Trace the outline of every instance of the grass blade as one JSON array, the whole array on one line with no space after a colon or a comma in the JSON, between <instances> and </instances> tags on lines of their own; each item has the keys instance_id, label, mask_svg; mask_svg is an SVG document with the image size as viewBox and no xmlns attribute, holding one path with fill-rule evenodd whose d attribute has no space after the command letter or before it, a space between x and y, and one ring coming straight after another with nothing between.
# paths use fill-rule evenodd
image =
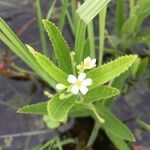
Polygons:
<instances>
[{"instance_id":1,"label":"grass blade","mask_svg":"<svg viewBox=\"0 0 150 150\"><path fill-rule=\"evenodd\" d=\"M99 65L101 65L103 61L104 46L105 38L105 26L106 20L107 6L99 13Z\"/></svg>"},{"instance_id":2,"label":"grass blade","mask_svg":"<svg viewBox=\"0 0 150 150\"><path fill-rule=\"evenodd\" d=\"M124 0L116 0L116 24L115 22L116 26L115 28L117 29L115 29L118 36L121 36L121 31L124 21Z\"/></svg>"},{"instance_id":3,"label":"grass blade","mask_svg":"<svg viewBox=\"0 0 150 150\"><path fill-rule=\"evenodd\" d=\"M67 13L68 4L68 0L61 0L62 4L62 9L60 14L59 23L59 28L61 32L62 32L65 22L65 17Z\"/></svg>"},{"instance_id":4,"label":"grass blade","mask_svg":"<svg viewBox=\"0 0 150 150\"><path fill-rule=\"evenodd\" d=\"M90 56L93 58L95 58L95 44L94 31L93 21L92 21L88 24L87 28L88 32L88 37L90 44L90 54L91 52Z\"/></svg>"},{"instance_id":5,"label":"grass blade","mask_svg":"<svg viewBox=\"0 0 150 150\"><path fill-rule=\"evenodd\" d=\"M38 23L40 32L40 37L42 46L42 50L44 55L48 56L48 49L46 40L46 36L42 22L42 15L41 4L41 0L36 0L36 10Z\"/></svg>"},{"instance_id":6,"label":"grass blade","mask_svg":"<svg viewBox=\"0 0 150 150\"><path fill-rule=\"evenodd\" d=\"M24 61L42 78L50 85L54 88L55 88L55 86L56 82L39 66L30 50L25 46L27 45L24 45L14 33L7 25L2 19L1 17L0 20L0 39L14 52Z\"/></svg>"}]
</instances>

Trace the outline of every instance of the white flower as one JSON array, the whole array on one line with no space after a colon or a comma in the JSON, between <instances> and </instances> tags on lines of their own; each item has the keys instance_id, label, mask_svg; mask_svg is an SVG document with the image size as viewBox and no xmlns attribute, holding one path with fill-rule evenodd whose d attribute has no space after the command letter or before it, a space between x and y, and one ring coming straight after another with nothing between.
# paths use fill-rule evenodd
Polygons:
<instances>
[{"instance_id":1,"label":"white flower","mask_svg":"<svg viewBox=\"0 0 150 150\"><path fill-rule=\"evenodd\" d=\"M72 84L71 92L74 94L78 94L79 91L83 94L85 95L88 91L87 85L88 86L90 86L92 83L92 79L88 78L86 78L86 74L84 73L80 73L77 79L74 75L69 75L67 81Z\"/></svg>"},{"instance_id":2,"label":"white flower","mask_svg":"<svg viewBox=\"0 0 150 150\"><path fill-rule=\"evenodd\" d=\"M56 89L58 90L62 90L66 89L66 86L62 84L60 84L60 83L56 85Z\"/></svg>"},{"instance_id":3,"label":"white flower","mask_svg":"<svg viewBox=\"0 0 150 150\"><path fill-rule=\"evenodd\" d=\"M95 67L96 65L96 59L91 59L91 57L87 57L86 59L85 57L83 64L84 62L83 67L85 69L91 69Z\"/></svg>"}]
</instances>

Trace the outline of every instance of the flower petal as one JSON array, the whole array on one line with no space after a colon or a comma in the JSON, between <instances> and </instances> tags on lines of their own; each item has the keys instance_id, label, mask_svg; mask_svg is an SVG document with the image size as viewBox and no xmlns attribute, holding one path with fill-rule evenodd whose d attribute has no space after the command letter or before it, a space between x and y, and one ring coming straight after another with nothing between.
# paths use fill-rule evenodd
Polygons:
<instances>
[{"instance_id":1,"label":"flower petal","mask_svg":"<svg viewBox=\"0 0 150 150\"><path fill-rule=\"evenodd\" d=\"M73 75L69 75L67 81L70 83L75 84L77 80L77 78Z\"/></svg>"},{"instance_id":2,"label":"flower petal","mask_svg":"<svg viewBox=\"0 0 150 150\"><path fill-rule=\"evenodd\" d=\"M90 86L92 83L92 79L90 78L88 78L84 80L83 83L84 86Z\"/></svg>"},{"instance_id":3,"label":"flower petal","mask_svg":"<svg viewBox=\"0 0 150 150\"><path fill-rule=\"evenodd\" d=\"M91 57L88 57L84 59L84 64L87 63L89 63L91 61Z\"/></svg>"},{"instance_id":4,"label":"flower petal","mask_svg":"<svg viewBox=\"0 0 150 150\"><path fill-rule=\"evenodd\" d=\"M85 79L86 75L85 73L80 73L78 77L78 80L83 81Z\"/></svg>"},{"instance_id":5,"label":"flower petal","mask_svg":"<svg viewBox=\"0 0 150 150\"><path fill-rule=\"evenodd\" d=\"M92 59L91 62L91 64L92 68L96 66L96 59Z\"/></svg>"},{"instance_id":6,"label":"flower petal","mask_svg":"<svg viewBox=\"0 0 150 150\"><path fill-rule=\"evenodd\" d=\"M59 90L63 90L67 87L64 85L59 83L56 85L56 89Z\"/></svg>"},{"instance_id":7,"label":"flower petal","mask_svg":"<svg viewBox=\"0 0 150 150\"><path fill-rule=\"evenodd\" d=\"M76 86L72 86L71 91L73 94L78 94L79 90L78 86L74 85Z\"/></svg>"},{"instance_id":8,"label":"flower petal","mask_svg":"<svg viewBox=\"0 0 150 150\"><path fill-rule=\"evenodd\" d=\"M88 92L88 88L85 86L81 86L80 88L80 92L84 95Z\"/></svg>"}]
</instances>

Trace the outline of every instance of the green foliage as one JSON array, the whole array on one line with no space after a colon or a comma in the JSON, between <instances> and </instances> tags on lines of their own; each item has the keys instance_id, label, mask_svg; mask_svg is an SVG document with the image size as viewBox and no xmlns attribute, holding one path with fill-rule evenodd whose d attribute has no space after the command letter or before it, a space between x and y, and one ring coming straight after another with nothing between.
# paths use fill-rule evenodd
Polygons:
<instances>
[{"instance_id":1,"label":"green foliage","mask_svg":"<svg viewBox=\"0 0 150 150\"><path fill-rule=\"evenodd\" d=\"M85 39L86 31L86 27L89 23L88 30L90 43L92 41L90 44L90 48L94 48L94 42L93 35L94 29L92 29L92 20L98 13L102 13L104 8L106 8L107 4L112 0L94 0L96 1L90 0L86 0L76 11L76 23L77 21L75 36L75 44L76 58L76 62L79 63L80 63L83 56L84 50ZM95 56L95 54L94 50L95 49L91 50L91 56Z\"/></svg>"},{"instance_id":2,"label":"green foliage","mask_svg":"<svg viewBox=\"0 0 150 150\"><path fill-rule=\"evenodd\" d=\"M116 147L118 150L130 150L130 149L126 142L123 140L119 138L110 132L111 131L105 130L106 133L109 138Z\"/></svg>"},{"instance_id":3,"label":"green foliage","mask_svg":"<svg viewBox=\"0 0 150 150\"><path fill-rule=\"evenodd\" d=\"M69 111L74 104L77 99L78 101L78 97L76 96L71 96L68 98L61 100L60 98L60 94L56 94L51 100L50 99L47 106L48 114L48 115L52 117L54 119L61 122L65 122L67 118L68 114Z\"/></svg>"},{"instance_id":4,"label":"green foliage","mask_svg":"<svg viewBox=\"0 0 150 150\"><path fill-rule=\"evenodd\" d=\"M149 8L150 4L150 1L148 0L139 0L135 8L135 14L137 15L138 19L137 20L136 31L139 31L144 20L144 19L150 15L150 6Z\"/></svg>"},{"instance_id":5,"label":"green foliage","mask_svg":"<svg viewBox=\"0 0 150 150\"><path fill-rule=\"evenodd\" d=\"M85 1L77 10L76 13L79 17L80 19L84 21L85 24L87 24L100 12L106 7L111 0L93 0L95 1L91 0L89 0Z\"/></svg>"},{"instance_id":6,"label":"green foliage","mask_svg":"<svg viewBox=\"0 0 150 150\"><path fill-rule=\"evenodd\" d=\"M73 107L70 109L69 114L70 117L86 117L91 115L91 111L88 109L87 105L86 105L83 103L75 103Z\"/></svg>"},{"instance_id":7,"label":"green foliage","mask_svg":"<svg viewBox=\"0 0 150 150\"><path fill-rule=\"evenodd\" d=\"M71 73L73 72L72 67L71 59L70 55L70 51L68 46L66 42L60 32L58 28L52 23L46 20L43 20L43 23L45 28L52 43L56 57L58 61L59 66L63 71L67 73Z\"/></svg>"},{"instance_id":8,"label":"green foliage","mask_svg":"<svg viewBox=\"0 0 150 150\"><path fill-rule=\"evenodd\" d=\"M84 99L84 102L87 103L92 103L99 100L103 100L104 98L104 100L115 96L119 94L119 93L118 89L111 87L103 86L99 86L101 87L97 87L90 90L86 95Z\"/></svg>"},{"instance_id":9,"label":"green foliage","mask_svg":"<svg viewBox=\"0 0 150 150\"><path fill-rule=\"evenodd\" d=\"M31 51L27 48L25 44L22 43L22 42L14 33L6 24L2 19L1 17L0 19L0 39L15 53L25 62L37 73L40 77L48 83L49 83L49 85L53 87L55 86L55 82L41 66L39 66L36 60Z\"/></svg>"},{"instance_id":10,"label":"green foliage","mask_svg":"<svg viewBox=\"0 0 150 150\"><path fill-rule=\"evenodd\" d=\"M60 31L62 31L65 24L65 17L67 13L68 4L68 0L61 0L62 2L62 9L60 15L59 21L59 25Z\"/></svg>"},{"instance_id":11,"label":"green foliage","mask_svg":"<svg viewBox=\"0 0 150 150\"><path fill-rule=\"evenodd\" d=\"M149 60L149 58L147 57L143 58L142 58L139 64L136 72L136 76L140 76L143 72L144 74L144 72L148 66Z\"/></svg>"},{"instance_id":12,"label":"green foliage","mask_svg":"<svg viewBox=\"0 0 150 150\"><path fill-rule=\"evenodd\" d=\"M130 35L134 32L137 22L137 16L135 15L131 17L123 24L122 30L122 34L124 35L128 34L126 35Z\"/></svg>"},{"instance_id":13,"label":"green foliage","mask_svg":"<svg viewBox=\"0 0 150 150\"><path fill-rule=\"evenodd\" d=\"M64 72L53 63L52 62L52 61L45 56L35 51L34 50L34 54L33 52L35 59L36 57L36 60L41 67L51 76L49 77L52 77L57 81L66 85L68 85L67 78L67 74Z\"/></svg>"},{"instance_id":14,"label":"green foliage","mask_svg":"<svg viewBox=\"0 0 150 150\"><path fill-rule=\"evenodd\" d=\"M119 58L106 64L102 65L105 46L105 29L107 5L111 0L86 0L76 11L76 15L72 14L73 20L69 20L70 24L75 23L71 26L74 36L75 34L75 59L74 55L70 56L70 50L65 40L57 27L52 23L43 19L43 23L53 47L58 63L58 67L47 57L39 53L28 45L23 44L4 22L1 18L0 21L0 38L40 76L55 89L56 83L57 82L65 85L65 89L59 91L47 102L40 103L26 106L23 107L18 110L19 113L43 115L44 120L49 128L56 128L67 121L68 117L87 117L89 116L93 118L98 126L97 131L101 128L104 129L110 139L119 150L130 150L124 140L131 141L135 141L134 137L127 127L109 111L109 107L105 107L107 102L111 104L113 97L118 95L130 73L129 67L131 70L133 75L137 76L143 72L148 65L149 59L147 58L143 59L137 58L137 55L127 55ZM149 14L148 7L144 10L143 9L149 2L146 0L142 1L140 0L135 7L132 5L132 12L127 20L125 22L123 17L124 1L117 1L117 11L121 12L117 16L116 20L117 24L117 37L113 36L113 38L108 35L108 41L111 41L113 48L109 49L118 50L119 55L123 54L127 51L119 51L119 49L128 50L127 48L137 41L138 30L142 23L144 18ZM95 57L95 51L96 45L94 34L94 22L91 20L99 13L99 26L100 30L99 35L99 66L96 68L89 71L82 71L76 68L76 65L80 64L83 60L85 58L89 56ZM87 77L92 79L92 85L88 87L89 89L86 95L79 94L74 96L71 90L73 86L67 80L69 74L77 75L82 72L87 73ZM64 0L60 23L60 29L63 30L65 16L70 17L67 12L68 0ZM145 42L148 43L149 36L146 32L141 34L141 37L147 37ZM72 0L72 12L75 12L76 4L74 0ZM125 44L128 37L131 37L131 42ZM147 125L141 123L144 127L144 125L149 129ZM134 63L134 67L130 68L133 65ZM100 85L107 84L104 86Z\"/></svg>"},{"instance_id":15,"label":"green foliage","mask_svg":"<svg viewBox=\"0 0 150 150\"><path fill-rule=\"evenodd\" d=\"M51 129L54 129L60 126L60 122L52 118L51 116L45 115L43 118L46 123L47 127ZM46 110L47 110L47 109L46 108Z\"/></svg>"},{"instance_id":16,"label":"green foliage","mask_svg":"<svg viewBox=\"0 0 150 150\"><path fill-rule=\"evenodd\" d=\"M104 106L102 105L97 105L96 108L97 111L100 115L102 117L105 119L105 124L104 122L103 127L106 131L107 130L119 138L125 140L131 141L135 141L135 139L133 135L129 129L118 119Z\"/></svg>"},{"instance_id":17,"label":"green foliage","mask_svg":"<svg viewBox=\"0 0 150 150\"><path fill-rule=\"evenodd\" d=\"M148 124L138 119L136 121L142 129L146 130L146 131L150 132L150 124Z\"/></svg>"},{"instance_id":18,"label":"green foliage","mask_svg":"<svg viewBox=\"0 0 150 150\"><path fill-rule=\"evenodd\" d=\"M86 39L84 46L83 57L82 55L82 60L88 57L88 56L92 56L90 48L90 40L88 39Z\"/></svg>"},{"instance_id":19,"label":"green foliage","mask_svg":"<svg viewBox=\"0 0 150 150\"><path fill-rule=\"evenodd\" d=\"M116 0L116 11L115 22L116 30L115 28L117 35L117 36L121 36L121 30L124 23L124 16L125 2L124 0Z\"/></svg>"},{"instance_id":20,"label":"green foliage","mask_svg":"<svg viewBox=\"0 0 150 150\"><path fill-rule=\"evenodd\" d=\"M137 58L137 55L130 55L128 56L123 56L113 61L99 67L92 70L87 73L87 76L93 79L93 83L91 88L93 88L108 82L109 81L120 75L120 74L124 72L130 67L131 67L131 66Z\"/></svg>"},{"instance_id":21,"label":"green foliage","mask_svg":"<svg viewBox=\"0 0 150 150\"><path fill-rule=\"evenodd\" d=\"M31 104L33 105L28 105L24 106L17 111L17 113L31 114L36 115L47 115L48 114L47 109L47 102L40 102L42 103Z\"/></svg>"}]
</instances>

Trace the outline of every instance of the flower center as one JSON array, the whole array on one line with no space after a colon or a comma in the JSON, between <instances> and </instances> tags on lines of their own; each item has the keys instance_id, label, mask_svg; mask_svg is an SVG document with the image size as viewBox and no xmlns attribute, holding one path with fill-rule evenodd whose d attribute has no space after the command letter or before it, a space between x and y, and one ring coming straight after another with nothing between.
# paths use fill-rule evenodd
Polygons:
<instances>
[{"instance_id":1,"label":"flower center","mask_svg":"<svg viewBox=\"0 0 150 150\"><path fill-rule=\"evenodd\" d=\"M90 66L90 62L86 62L84 66L85 68L86 66L86 68Z\"/></svg>"},{"instance_id":2,"label":"flower center","mask_svg":"<svg viewBox=\"0 0 150 150\"><path fill-rule=\"evenodd\" d=\"M76 85L79 87L81 87L82 83L82 81L78 80L77 79Z\"/></svg>"}]
</instances>

